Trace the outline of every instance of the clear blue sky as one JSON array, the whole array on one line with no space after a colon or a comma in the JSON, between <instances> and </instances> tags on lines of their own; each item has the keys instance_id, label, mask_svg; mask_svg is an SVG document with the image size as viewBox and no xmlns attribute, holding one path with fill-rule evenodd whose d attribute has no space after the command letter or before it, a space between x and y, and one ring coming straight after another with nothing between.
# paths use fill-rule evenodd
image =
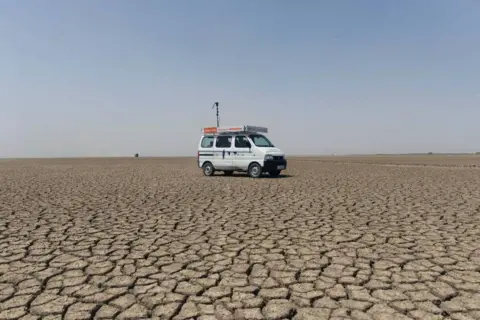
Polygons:
<instances>
[{"instance_id":1,"label":"clear blue sky","mask_svg":"<svg viewBox=\"0 0 480 320\"><path fill-rule=\"evenodd\" d=\"M480 152L480 0L378 0L284 1L280 0L116 1L22 1L6 0L0 3L0 157L124 156L141 155L195 155L201 127L215 125L214 101L220 101L221 125L249 124L269 126L271 140L289 154L443 152Z\"/></svg>"}]
</instances>

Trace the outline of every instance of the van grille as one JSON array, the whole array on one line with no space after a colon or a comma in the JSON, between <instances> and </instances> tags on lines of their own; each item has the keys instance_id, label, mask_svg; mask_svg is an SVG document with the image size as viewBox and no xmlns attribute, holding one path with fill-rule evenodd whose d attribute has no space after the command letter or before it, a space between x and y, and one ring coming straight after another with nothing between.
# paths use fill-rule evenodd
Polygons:
<instances>
[{"instance_id":1,"label":"van grille","mask_svg":"<svg viewBox=\"0 0 480 320\"><path fill-rule=\"evenodd\" d=\"M283 156L274 156L273 159L276 160L283 160Z\"/></svg>"}]
</instances>

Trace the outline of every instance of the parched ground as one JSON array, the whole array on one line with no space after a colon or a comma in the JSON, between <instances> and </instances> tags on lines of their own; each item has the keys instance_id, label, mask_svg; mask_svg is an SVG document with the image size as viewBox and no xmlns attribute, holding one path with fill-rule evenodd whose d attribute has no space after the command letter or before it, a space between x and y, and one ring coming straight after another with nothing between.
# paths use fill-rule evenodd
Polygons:
<instances>
[{"instance_id":1,"label":"parched ground","mask_svg":"<svg viewBox=\"0 0 480 320\"><path fill-rule=\"evenodd\" d=\"M85 159L0 161L0 319L203 319L480 319L480 156L454 160L448 158L336 158L290 160L286 177L275 179L252 179L245 177L203 177L194 159Z\"/></svg>"}]
</instances>

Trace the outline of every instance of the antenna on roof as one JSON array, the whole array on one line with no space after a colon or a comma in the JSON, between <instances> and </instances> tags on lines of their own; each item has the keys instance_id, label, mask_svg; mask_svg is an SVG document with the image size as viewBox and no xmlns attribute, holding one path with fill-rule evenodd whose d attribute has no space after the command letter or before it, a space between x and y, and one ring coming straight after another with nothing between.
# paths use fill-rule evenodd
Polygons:
<instances>
[{"instance_id":1,"label":"antenna on roof","mask_svg":"<svg viewBox=\"0 0 480 320\"><path fill-rule=\"evenodd\" d=\"M217 125L217 129L219 126L219 102L215 102L212 107L212 110L215 106L216 107L216 111Z\"/></svg>"}]
</instances>

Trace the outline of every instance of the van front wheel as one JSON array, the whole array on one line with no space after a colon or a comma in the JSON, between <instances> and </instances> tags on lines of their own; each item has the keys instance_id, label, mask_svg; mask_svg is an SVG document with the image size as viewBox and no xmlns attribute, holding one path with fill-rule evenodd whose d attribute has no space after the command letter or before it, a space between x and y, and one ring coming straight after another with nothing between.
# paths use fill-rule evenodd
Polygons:
<instances>
[{"instance_id":1,"label":"van front wheel","mask_svg":"<svg viewBox=\"0 0 480 320\"><path fill-rule=\"evenodd\" d=\"M257 163L253 163L251 164L250 165L248 171L249 176L253 178L259 178L262 174L262 167Z\"/></svg>"},{"instance_id":2,"label":"van front wheel","mask_svg":"<svg viewBox=\"0 0 480 320\"><path fill-rule=\"evenodd\" d=\"M279 177L279 176L281 172L280 170L275 170L277 171L273 171L268 174L272 177Z\"/></svg>"},{"instance_id":3,"label":"van front wheel","mask_svg":"<svg viewBox=\"0 0 480 320\"><path fill-rule=\"evenodd\" d=\"M215 171L215 170L212 164L208 162L203 165L203 172L205 176L213 176Z\"/></svg>"}]
</instances>

